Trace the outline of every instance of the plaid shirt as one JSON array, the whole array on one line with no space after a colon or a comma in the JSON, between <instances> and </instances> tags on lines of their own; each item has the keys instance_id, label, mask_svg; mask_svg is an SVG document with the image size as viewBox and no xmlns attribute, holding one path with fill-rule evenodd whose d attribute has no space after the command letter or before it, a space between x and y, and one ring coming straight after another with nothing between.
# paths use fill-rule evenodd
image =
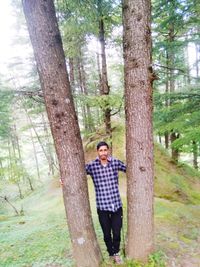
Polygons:
<instances>
[{"instance_id":1,"label":"plaid shirt","mask_svg":"<svg viewBox=\"0 0 200 267\"><path fill-rule=\"evenodd\" d=\"M119 192L118 179L118 171L121 171L126 172L126 167L124 163L119 160L112 157L108 157L108 164L105 166L102 165L99 158L97 157L96 159L88 164L86 164L86 170L87 174L91 176L93 180L96 194L96 199L97 209L104 210L113 211L113 212L117 211L121 206L122 208L122 204Z\"/></svg>"}]
</instances>

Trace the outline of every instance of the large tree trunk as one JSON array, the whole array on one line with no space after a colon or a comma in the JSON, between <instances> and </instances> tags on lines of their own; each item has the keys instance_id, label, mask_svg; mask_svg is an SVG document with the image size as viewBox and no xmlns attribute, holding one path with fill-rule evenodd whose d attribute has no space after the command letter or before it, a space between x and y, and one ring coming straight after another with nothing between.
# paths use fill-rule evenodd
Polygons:
<instances>
[{"instance_id":1,"label":"large tree trunk","mask_svg":"<svg viewBox=\"0 0 200 267\"><path fill-rule=\"evenodd\" d=\"M146 261L149 254L154 250L153 239L154 232L153 227L153 144L152 121L152 88L153 76L151 65L151 32L150 28L151 2L150 0L143 1L139 0L124 0L123 6L124 48L125 72L125 94L126 116L126 135L127 177L128 217L128 236L126 249L128 258Z\"/></svg>"},{"instance_id":2,"label":"large tree trunk","mask_svg":"<svg viewBox=\"0 0 200 267\"><path fill-rule=\"evenodd\" d=\"M88 196L87 180L84 165L84 156L80 133L69 83L61 37L58 28L53 0L23 0L24 11L28 26L29 32L33 47L45 100L45 104L59 162L61 179L63 180L63 194L69 230L73 248L73 253L77 266L86 267L92 267L99 266L102 256L96 238L91 217L91 213Z\"/></svg>"}]
</instances>

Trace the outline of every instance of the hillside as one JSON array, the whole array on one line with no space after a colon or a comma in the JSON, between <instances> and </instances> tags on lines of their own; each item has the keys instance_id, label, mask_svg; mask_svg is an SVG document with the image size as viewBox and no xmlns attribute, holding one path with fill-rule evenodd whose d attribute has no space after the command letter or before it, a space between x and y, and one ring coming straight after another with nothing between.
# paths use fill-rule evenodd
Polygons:
<instances>
[{"instance_id":1,"label":"hillside","mask_svg":"<svg viewBox=\"0 0 200 267\"><path fill-rule=\"evenodd\" d=\"M33 267L52 266L73 266L69 236L67 229L61 189L58 181L55 179L50 181L24 199L16 202L16 206L20 207L23 203L24 216L13 216L13 212L9 207L0 213L0 243L0 266L10 267L35 266ZM155 144L155 241L156 251L155 258L162 254L167 266L172 267L199 267L200 265L200 200L200 177L198 173L186 165L177 165L173 163L163 149L159 146ZM89 187L91 208L96 232L106 261L108 257L106 253L101 231L97 218L95 206L94 191L91 179L88 180ZM119 134L121 130L119 128L114 137L114 152L117 157L124 159L124 148L123 135ZM120 178L120 190L122 195L124 206L124 211L126 214L126 180L124 174ZM87 160L93 158L95 154L91 146L87 148L86 156ZM126 216L124 216L124 231L126 231ZM160 263L150 266L164 266ZM122 266L135 266L137 265L124 265ZM112 266L105 263L104 266ZM123 144L119 146L115 144Z\"/></svg>"}]
</instances>

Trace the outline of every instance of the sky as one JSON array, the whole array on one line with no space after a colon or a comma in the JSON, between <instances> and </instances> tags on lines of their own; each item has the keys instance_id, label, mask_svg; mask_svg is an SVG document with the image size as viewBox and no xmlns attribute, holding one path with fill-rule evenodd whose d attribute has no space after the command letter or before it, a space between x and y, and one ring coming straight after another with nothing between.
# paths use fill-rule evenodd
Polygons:
<instances>
[{"instance_id":1,"label":"sky","mask_svg":"<svg viewBox=\"0 0 200 267\"><path fill-rule=\"evenodd\" d=\"M30 45L30 49L25 48L25 46L17 44L18 36L18 35L22 36L22 31L19 32L16 26L16 18L13 11L13 8L10 3L10 0L0 0L0 34L1 38L0 45L0 73L4 74L8 72L9 71L7 65L14 62L13 58L18 57L20 57L22 61L26 59L26 58L30 52L31 48L31 46Z\"/></svg>"},{"instance_id":2,"label":"sky","mask_svg":"<svg viewBox=\"0 0 200 267\"><path fill-rule=\"evenodd\" d=\"M15 33L14 32L14 28L13 26L15 22L15 18L12 16L12 12L11 8L9 4L9 0L4 1L2 0L0 2L0 34L1 38L0 45L0 63L2 68L2 64L6 62L7 58L11 57L13 53L11 43L13 37Z\"/></svg>"}]
</instances>

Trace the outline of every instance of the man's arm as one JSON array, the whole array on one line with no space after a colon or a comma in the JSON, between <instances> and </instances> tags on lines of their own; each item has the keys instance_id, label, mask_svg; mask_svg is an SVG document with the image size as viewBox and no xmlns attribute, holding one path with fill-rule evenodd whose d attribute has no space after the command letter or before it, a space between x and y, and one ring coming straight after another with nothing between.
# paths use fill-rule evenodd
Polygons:
<instances>
[{"instance_id":1,"label":"man's arm","mask_svg":"<svg viewBox=\"0 0 200 267\"><path fill-rule=\"evenodd\" d=\"M118 171L126 172L126 166L122 161L118 160Z\"/></svg>"},{"instance_id":2,"label":"man's arm","mask_svg":"<svg viewBox=\"0 0 200 267\"><path fill-rule=\"evenodd\" d=\"M90 164L86 164L85 167L85 168L87 175L91 175Z\"/></svg>"}]
</instances>

